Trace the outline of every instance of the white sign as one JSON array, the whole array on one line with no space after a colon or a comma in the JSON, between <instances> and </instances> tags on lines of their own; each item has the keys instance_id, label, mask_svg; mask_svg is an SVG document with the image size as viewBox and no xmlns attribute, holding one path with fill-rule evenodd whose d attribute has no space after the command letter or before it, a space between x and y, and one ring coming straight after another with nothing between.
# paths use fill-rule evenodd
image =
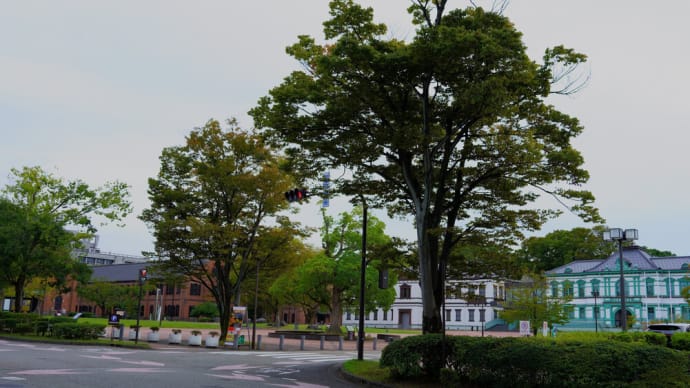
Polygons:
<instances>
[{"instance_id":1,"label":"white sign","mask_svg":"<svg viewBox=\"0 0 690 388\"><path fill-rule=\"evenodd\" d=\"M542 328L543 336L548 336L549 332L548 327L548 323L545 321L544 320Z\"/></svg>"},{"instance_id":2,"label":"white sign","mask_svg":"<svg viewBox=\"0 0 690 388\"><path fill-rule=\"evenodd\" d=\"M520 321L520 334L523 335L530 335L530 322L528 321Z\"/></svg>"}]
</instances>

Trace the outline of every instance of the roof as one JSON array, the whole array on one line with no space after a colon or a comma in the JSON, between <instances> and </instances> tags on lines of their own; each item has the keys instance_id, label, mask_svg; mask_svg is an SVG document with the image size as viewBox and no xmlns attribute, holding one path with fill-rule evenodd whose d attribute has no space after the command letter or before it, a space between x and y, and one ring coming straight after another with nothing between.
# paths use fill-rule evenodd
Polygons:
<instances>
[{"instance_id":1,"label":"roof","mask_svg":"<svg viewBox=\"0 0 690 388\"><path fill-rule=\"evenodd\" d=\"M687 270L690 265L690 256L664 257L652 257L638 246L631 246L622 248L624 267L627 270L644 271L658 271ZM620 252L615 252L605 259L577 260L545 272L548 275L552 275L576 273L590 273L612 271L620 271L620 266L619 262Z\"/></svg>"}]
</instances>

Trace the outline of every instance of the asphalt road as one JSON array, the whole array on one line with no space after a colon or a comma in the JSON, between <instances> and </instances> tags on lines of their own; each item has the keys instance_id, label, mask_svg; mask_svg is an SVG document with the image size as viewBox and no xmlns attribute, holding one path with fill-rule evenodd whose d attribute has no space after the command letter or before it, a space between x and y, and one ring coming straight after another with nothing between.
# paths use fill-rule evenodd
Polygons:
<instances>
[{"instance_id":1,"label":"asphalt road","mask_svg":"<svg viewBox=\"0 0 690 388\"><path fill-rule=\"evenodd\" d=\"M311 388L330 387L339 388L360 386L343 379L338 372L343 361L356 358L356 351L259 351L207 350L201 351L184 346L170 346L148 350L85 346L57 345L0 340L0 388L33 387L69 388L80 387L115 387L119 388L136 386L149 388L166 387L298 387ZM367 352L366 357L376 359L380 356L378 352Z\"/></svg>"}]
</instances>

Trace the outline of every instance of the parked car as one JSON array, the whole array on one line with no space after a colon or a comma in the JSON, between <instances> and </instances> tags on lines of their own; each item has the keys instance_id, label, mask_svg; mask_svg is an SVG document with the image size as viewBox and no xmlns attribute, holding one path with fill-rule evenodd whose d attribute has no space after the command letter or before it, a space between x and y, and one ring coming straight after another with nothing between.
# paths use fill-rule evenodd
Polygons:
<instances>
[{"instance_id":1,"label":"parked car","mask_svg":"<svg viewBox=\"0 0 690 388\"><path fill-rule=\"evenodd\" d=\"M648 326L647 331L655 332L664 334L670 338L674 333L683 332L690 332L690 324L686 323L662 323L658 324L652 324Z\"/></svg>"}]
</instances>

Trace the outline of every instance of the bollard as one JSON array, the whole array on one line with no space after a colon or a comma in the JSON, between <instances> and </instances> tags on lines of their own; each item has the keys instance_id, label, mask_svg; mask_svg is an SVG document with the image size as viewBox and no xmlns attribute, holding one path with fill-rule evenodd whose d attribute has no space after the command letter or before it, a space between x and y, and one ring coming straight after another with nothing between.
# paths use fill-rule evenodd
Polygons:
<instances>
[{"instance_id":1,"label":"bollard","mask_svg":"<svg viewBox=\"0 0 690 388\"><path fill-rule=\"evenodd\" d=\"M373 350L377 350L377 339L375 336L373 339L372 345L373 343Z\"/></svg>"},{"instance_id":2,"label":"bollard","mask_svg":"<svg viewBox=\"0 0 690 388\"><path fill-rule=\"evenodd\" d=\"M338 350L343 350L343 338L341 335L339 338L339 343Z\"/></svg>"},{"instance_id":3,"label":"bollard","mask_svg":"<svg viewBox=\"0 0 690 388\"><path fill-rule=\"evenodd\" d=\"M257 336L257 341L255 349L258 350L260 350L261 346L262 336L263 335L259 334Z\"/></svg>"},{"instance_id":4,"label":"bollard","mask_svg":"<svg viewBox=\"0 0 690 388\"><path fill-rule=\"evenodd\" d=\"M283 350L284 339L284 335L280 335L279 338L279 350Z\"/></svg>"},{"instance_id":5,"label":"bollard","mask_svg":"<svg viewBox=\"0 0 690 388\"><path fill-rule=\"evenodd\" d=\"M304 350L305 339L305 335L301 335L300 338L300 350Z\"/></svg>"},{"instance_id":6,"label":"bollard","mask_svg":"<svg viewBox=\"0 0 690 388\"><path fill-rule=\"evenodd\" d=\"M320 350L324 350L325 336L326 335L321 335L320 338Z\"/></svg>"},{"instance_id":7,"label":"bollard","mask_svg":"<svg viewBox=\"0 0 690 388\"><path fill-rule=\"evenodd\" d=\"M234 334L233 339L233 346L235 350L239 350L239 336L236 334Z\"/></svg>"}]
</instances>

